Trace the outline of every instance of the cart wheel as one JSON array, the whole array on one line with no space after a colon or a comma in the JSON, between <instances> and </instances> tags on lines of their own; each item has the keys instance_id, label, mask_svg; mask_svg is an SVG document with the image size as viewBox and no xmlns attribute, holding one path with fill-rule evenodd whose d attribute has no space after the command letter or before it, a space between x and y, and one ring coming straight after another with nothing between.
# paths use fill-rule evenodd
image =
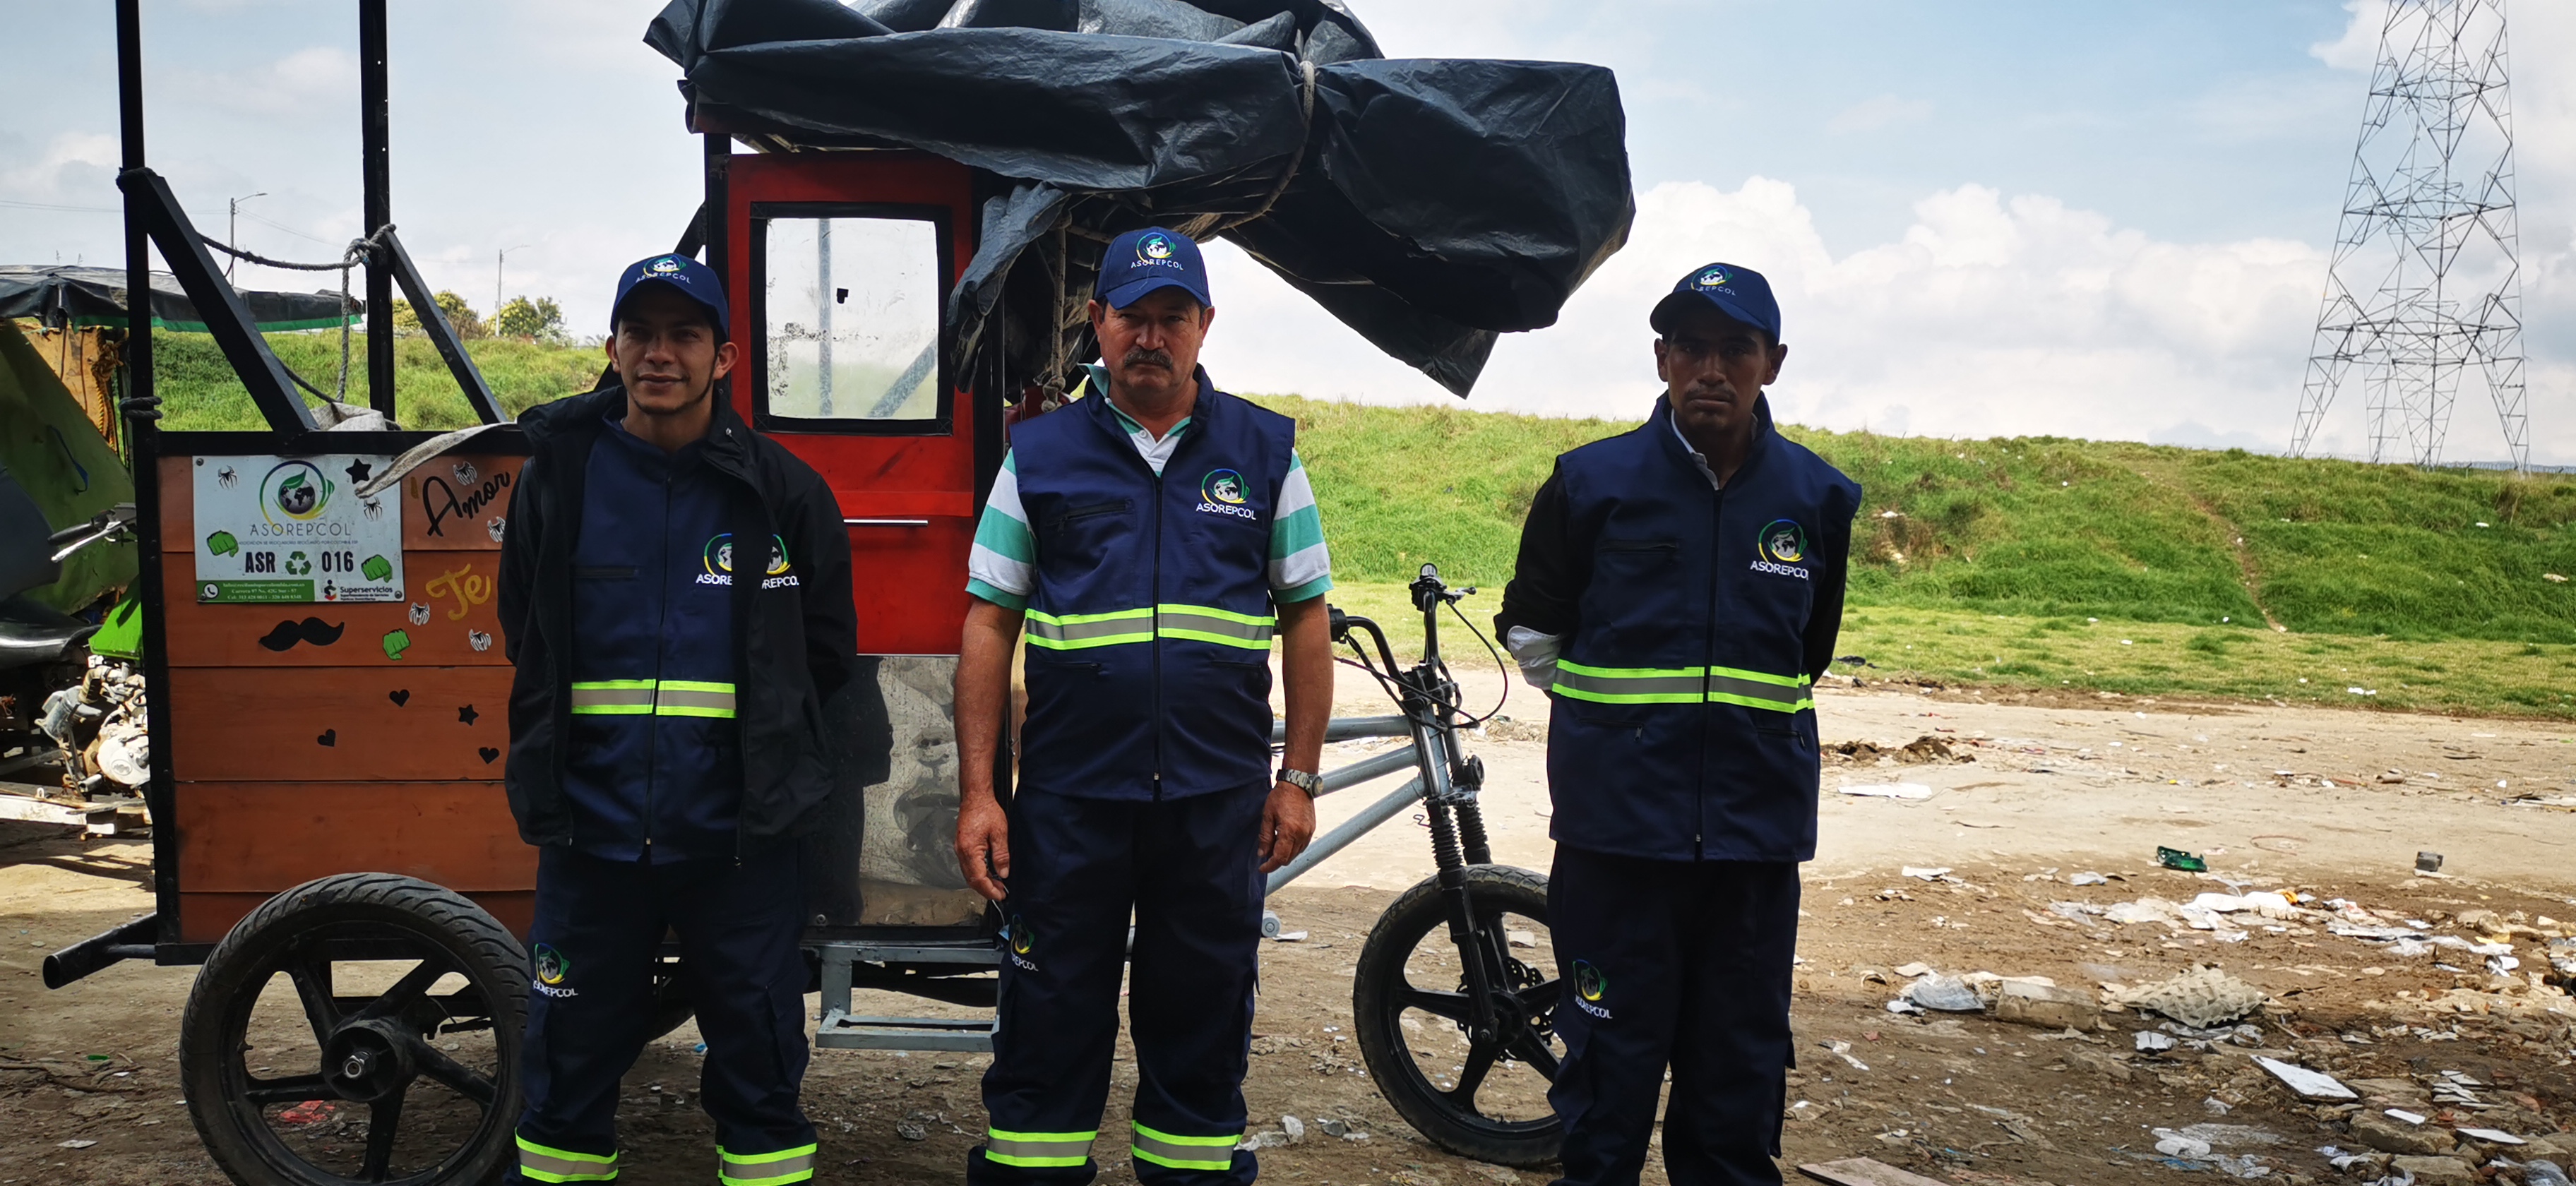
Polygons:
<instances>
[{"instance_id":1,"label":"cart wheel","mask_svg":"<svg viewBox=\"0 0 2576 1186\"><path fill-rule=\"evenodd\" d=\"M1464 961L1448 930L1449 904L1433 878L1408 889L1376 922L1358 959L1354 993L1355 1028L1367 1068L1398 1113L1434 1144L1459 1155L1495 1164L1532 1167L1557 1157L1563 1126L1545 1097L1564 1050L1551 1025L1559 993L1547 923L1547 890L1544 876L1516 868L1486 865L1467 869L1468 890L1476 923L1473 957L1502 973L1494 989L1498 1022L1490 1033L1474 1034Z\"/></svg>"},{"instance_id":2,"label":"cart wheel","mask_svg":"<svg viewBox=\"0 0 2576 1186\"><path fill-rule=\"evenodd\" d=\"M191 1117L215 1162L241 1186L331 1186L342 1183L463 1184L494 1178L512 1153L519 1098L517 1066L530 976L524 951L510 933L474 902L439 886L403 876L358 872L319 879L274 896L237 924L214 949L194 984L181 1028L181 1070Z\"/></svg>"}]
</instances>

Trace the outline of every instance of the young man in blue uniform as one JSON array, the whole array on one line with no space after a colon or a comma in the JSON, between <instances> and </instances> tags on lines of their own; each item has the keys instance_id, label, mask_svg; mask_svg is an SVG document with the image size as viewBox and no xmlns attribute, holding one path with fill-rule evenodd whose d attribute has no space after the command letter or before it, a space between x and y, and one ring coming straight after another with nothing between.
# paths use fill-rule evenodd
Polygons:
<instances>
[{"instance_id":1,"label":"young man in blue uniform","mask_svg":"<svg viewBox=\"0 0 2576 1186\"><path fill-rule=\"evenodd\" d=\"M1657 370L1668 391L1641 428L1566 453L1536 496L1497 626L1531 682L1552 692L1549 773L1557 854L1550 879L1550 923L1565 992L1553 1020L1568 1050L1549 1097L1566 1124L1563 1184L1638 1182L1668 1064L1672 1089L1663 1132L1665 1166L1675 1185L1781 1183L1776 1163L1786 1072L1793 1059L1788 1021L1798 902L1797 863L1813 858L1820 762L1811 685L1830 665L1843 603L1851 525L1862 495L1856 483L1775 430L1761 389L1776 380L1786 357L1777 305L1763 276L1715 263L1686 276L1652 311Z\"/></svg>"},{"instance_id":2,"label":"young man in blue uniform","mask_svg":"<svg viewBox=\"0 0 2576 1186\"><path fill-rule=\"evenodd\" d=\"M821 703L848 682L856 635L848 540L833 493L811 469L747 427L715 392L737 356L716 274L685 256L657 256L626 269L620 281L607 350L621 384L531 409L519 417L532 453L516 484L500 568L500 611L515 677L506 788L524 840L541 847L530 949L534 979L520 1068L526 1100L517 1128L519 1181L612 1181L620 1169L614 1121L619 1082L640 1051L654 1003L650 975L666 930L678 934L682 971L707 1048L701 1102L717 1124L719 1181L730 1186L774 1186L811 1179L817 1144L797 1100L808 1051L803 1028L802 886L793 833L832 786Z\"/></svg>"},{"instance_id":3,"label":"young man in blue uniform","mask_svg":"<svg viewBox=\"0 0 2576 1186\"><path fill-rule=\"evenodd\" d=\"M1197 246L1174 231L1149 227L1109 244L1090 311L1102 352L1085 399L1018 425L971 550L968 613L956 690L963 799L956 842L964 874L1008 919L993 1062L982 1084L989 1135L967 1158L969 1183L1088 1183L1109 1082L1122 970L1127 973L1138 1082L1128 1146L1139 1181L1156 1185L1251 1183L1258 1166L1240 1141L1264 877L1307 846L1333 675L1324 594L1332 586L1320 518L1294 445L1295 422L1215 389L1195 361L1214 312ZM1002 806L993 778L1014 642L1025 625L1027 705L1015 794ZM1274 635L1284 640L1285 768L1270 770L1270 656Z\"/></svg>"}]
</instances>

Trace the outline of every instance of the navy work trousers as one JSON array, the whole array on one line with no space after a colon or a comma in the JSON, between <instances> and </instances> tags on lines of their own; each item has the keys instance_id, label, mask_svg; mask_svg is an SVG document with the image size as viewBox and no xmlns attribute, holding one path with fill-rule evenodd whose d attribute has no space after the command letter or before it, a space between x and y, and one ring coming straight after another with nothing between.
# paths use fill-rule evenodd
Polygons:
<instances>
[{"instance_id":1,"label":"navy work trousers","mask_svg":"<svg viewBox=\"0 0 2576 1186\"><path fill-rule=\"evenodd\" d=\"M1157 802L1083 799L1024 789L1010 806L1011 875L1004 907L1008 928L993 1059L982 1085L990 1126L986 1142L967 1155L970 1184L1088 1183L1098 1171L1091 1154L1110 1084L1122 969L1128 972L1129 1012L1138 1071L1129 1147L1138 1181L1159 1186L1248 1185L1258 1173L1253 1153L1234 1149L1245 1129L1244 1080L1256 983L1263 887L1256 845L1268 785ZM1131 910L1135 928L1132 957L1127 954Z\"/></svg>"},{"instance_id":2,"label":"navy work trousers","mask_svg":"<svg viewBox=\"0 0 2576 1186\"><path fill-rule=\"evenodd\" d=\"M716 1123L722 1181L791 1183L810 1178L816 1138L797 1101L809 1055L802 1002L809 976L799 947L803 924L802 880L794 844L752 860L609 861L555 845L541 849L530 945L534 975L521 1063L526 1102L518 1127L521 1181L600 1181L617 1170L615 1114L621 1080L640 1053L652 1015L651 966L666 932L677 932L683 973L706 1049L701 1078L702 1105Z\"/></svg>"},{"instance_id":3,"label":"navy work trousers","mask_svg":"<svg viewBox=\"0 0 2576 1186\"><path fill-rule=\"evenodd\" d=\"M1673 1186L1776 1186L1783 1181L1776 1164L1787 1071L1793 1060L1789 1015L1799 896L1796 865L1788 863L1659 861L1610 855L1559 845L1549 883L1550 928L1565 991L1553 1019L1568 1051L1548 1097L1567 1125L1560 1183L1575 1186L1635 1184L1640 1178L1668 1063L1672 1075L1663 1133L1664 1163Z\"/></svg>"}]
</instances>

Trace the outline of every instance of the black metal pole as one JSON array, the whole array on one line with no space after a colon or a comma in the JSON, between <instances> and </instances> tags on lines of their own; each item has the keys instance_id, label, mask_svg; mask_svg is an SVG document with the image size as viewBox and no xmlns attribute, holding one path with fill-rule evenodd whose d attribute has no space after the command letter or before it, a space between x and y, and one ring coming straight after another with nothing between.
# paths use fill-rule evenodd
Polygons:
<instances>
[{"instance_id":1,"label":"black metal pole","mask_svg":"<svg viewBox=\"0 0 2576 1186\"><path fill-rule=\"evenodd\" d=\"M147 676L147 729L152 736L170 737L165 638L160 608L167 603L162 568L157 413L127 416L124 432L139 511L144 647ZM120 184L125 214L128 332L123 348L125 400L147 410L154 394L149 239L138 193ZM146 167L139 0L119 0L116 9L122 154L119 180ZM177 941L177 860L175 828L155 829L153 869L158 941ZM146 805L156 819L175 819L170 748L153 747Z\"/></svg>"},{"instance_id":2,"label":"black metal pole","mask_svg":"<svg viewBox=\"0 0 2576 1186\"><path fill-rule=\"evenodd\" d=\"M389 109L387 79L387 6L385 0L361 0L359 5L361 77L363 193L365 233L372 238L391 222L389 191ZM387 251L370 252L365 267L366 284L367 374L370 407L390 420L395 416L395 366L393 304L394 278Z\"/></svg>"}]
</instances>

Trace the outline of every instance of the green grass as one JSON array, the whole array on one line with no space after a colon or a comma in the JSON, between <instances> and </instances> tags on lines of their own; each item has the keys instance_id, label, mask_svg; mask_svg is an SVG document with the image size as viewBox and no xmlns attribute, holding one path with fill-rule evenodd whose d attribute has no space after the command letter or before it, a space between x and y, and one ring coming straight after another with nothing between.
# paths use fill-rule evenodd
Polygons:
<instances>
[{"instance_id":1,"label":"green grass","mask_svg":"<svg viewBox=\"0 0 2576 1186\"><path fill-rule=\"evenodd\" d=\"M1957 609L2031 617L2076 615L2210 627L2278 622L2293 632L2576 644L2576 582L2549 582L2544 574L2576 575L2576 481L2565 476L2379 466L2123 443L2024 437L1962 442L1790 428L1784 430L1862 483L1867 494L1854 539L1854 603ZM1404 581L1427 559L1459 583L1497 583L1508 577L1520 520L1557 451L1629 428L1629 423L1482 413L1451 406L1379 408L1272 396L1262 402L1301 420L1301 441L1335 550L1337 576L1350 581Z\"/></svg>"},{"instance_id":2,"label":"green grass","mask_svg":"<svg viewBox=\"0 0 2576 1186\"><path fill-rule=\"evenodd\" d=\"M2544 574L2576 575L2576 477L2398 467L2044 437L1967 441L1830 432L1783 428L1863 484L1845 648L1890 672L1948 681L2255 697L2413 708L2576 715L2576 585ZM1383 407L1266 396L1259 401L1296 418L1334 552L1338 602L1369 613L1418 646L1419 625L1399 589L1428 560L1454 584L1486 588L1464 608L1484 626L1512 569L1522 518L1557 454L1634 424L1482 412L1456 405ZM257 427L248 400L204 335L157 335L161 387L174 430ZM602 363L597 349L484 339L468 346L509 411L590 388ZM462 399L426 340L406 338L397 344L401 420L431 430L469 422ZM336 332L273 336L280 358L316 385L332 386L339 358ZM1452 658L1482 651L1462 635L1451 646Z\"/></svg>"},{"instance_id":3,"label":"green grass","mask_svg":"<svg viewBox=\"0 0 2576 1186\"><path fill-rule=\"evenodd\" d=\"M251 429L266 427L210 335L160 332L154 335L155 386L164 401L164 429L176 431ZM509 339L481 339L466 343L468 353L509 415L561 396L590 390L606 360L600 350ZM426 338L401 337L396 340L396 390L398 418L406 429L441 430L466 426L475 420L444 363ZM290 370L324 391L338 390L341 339L336 331L267 334L271 349ZM352 334L350 403L365 406L366 335Z\"/></svg>"}]
</instances>

